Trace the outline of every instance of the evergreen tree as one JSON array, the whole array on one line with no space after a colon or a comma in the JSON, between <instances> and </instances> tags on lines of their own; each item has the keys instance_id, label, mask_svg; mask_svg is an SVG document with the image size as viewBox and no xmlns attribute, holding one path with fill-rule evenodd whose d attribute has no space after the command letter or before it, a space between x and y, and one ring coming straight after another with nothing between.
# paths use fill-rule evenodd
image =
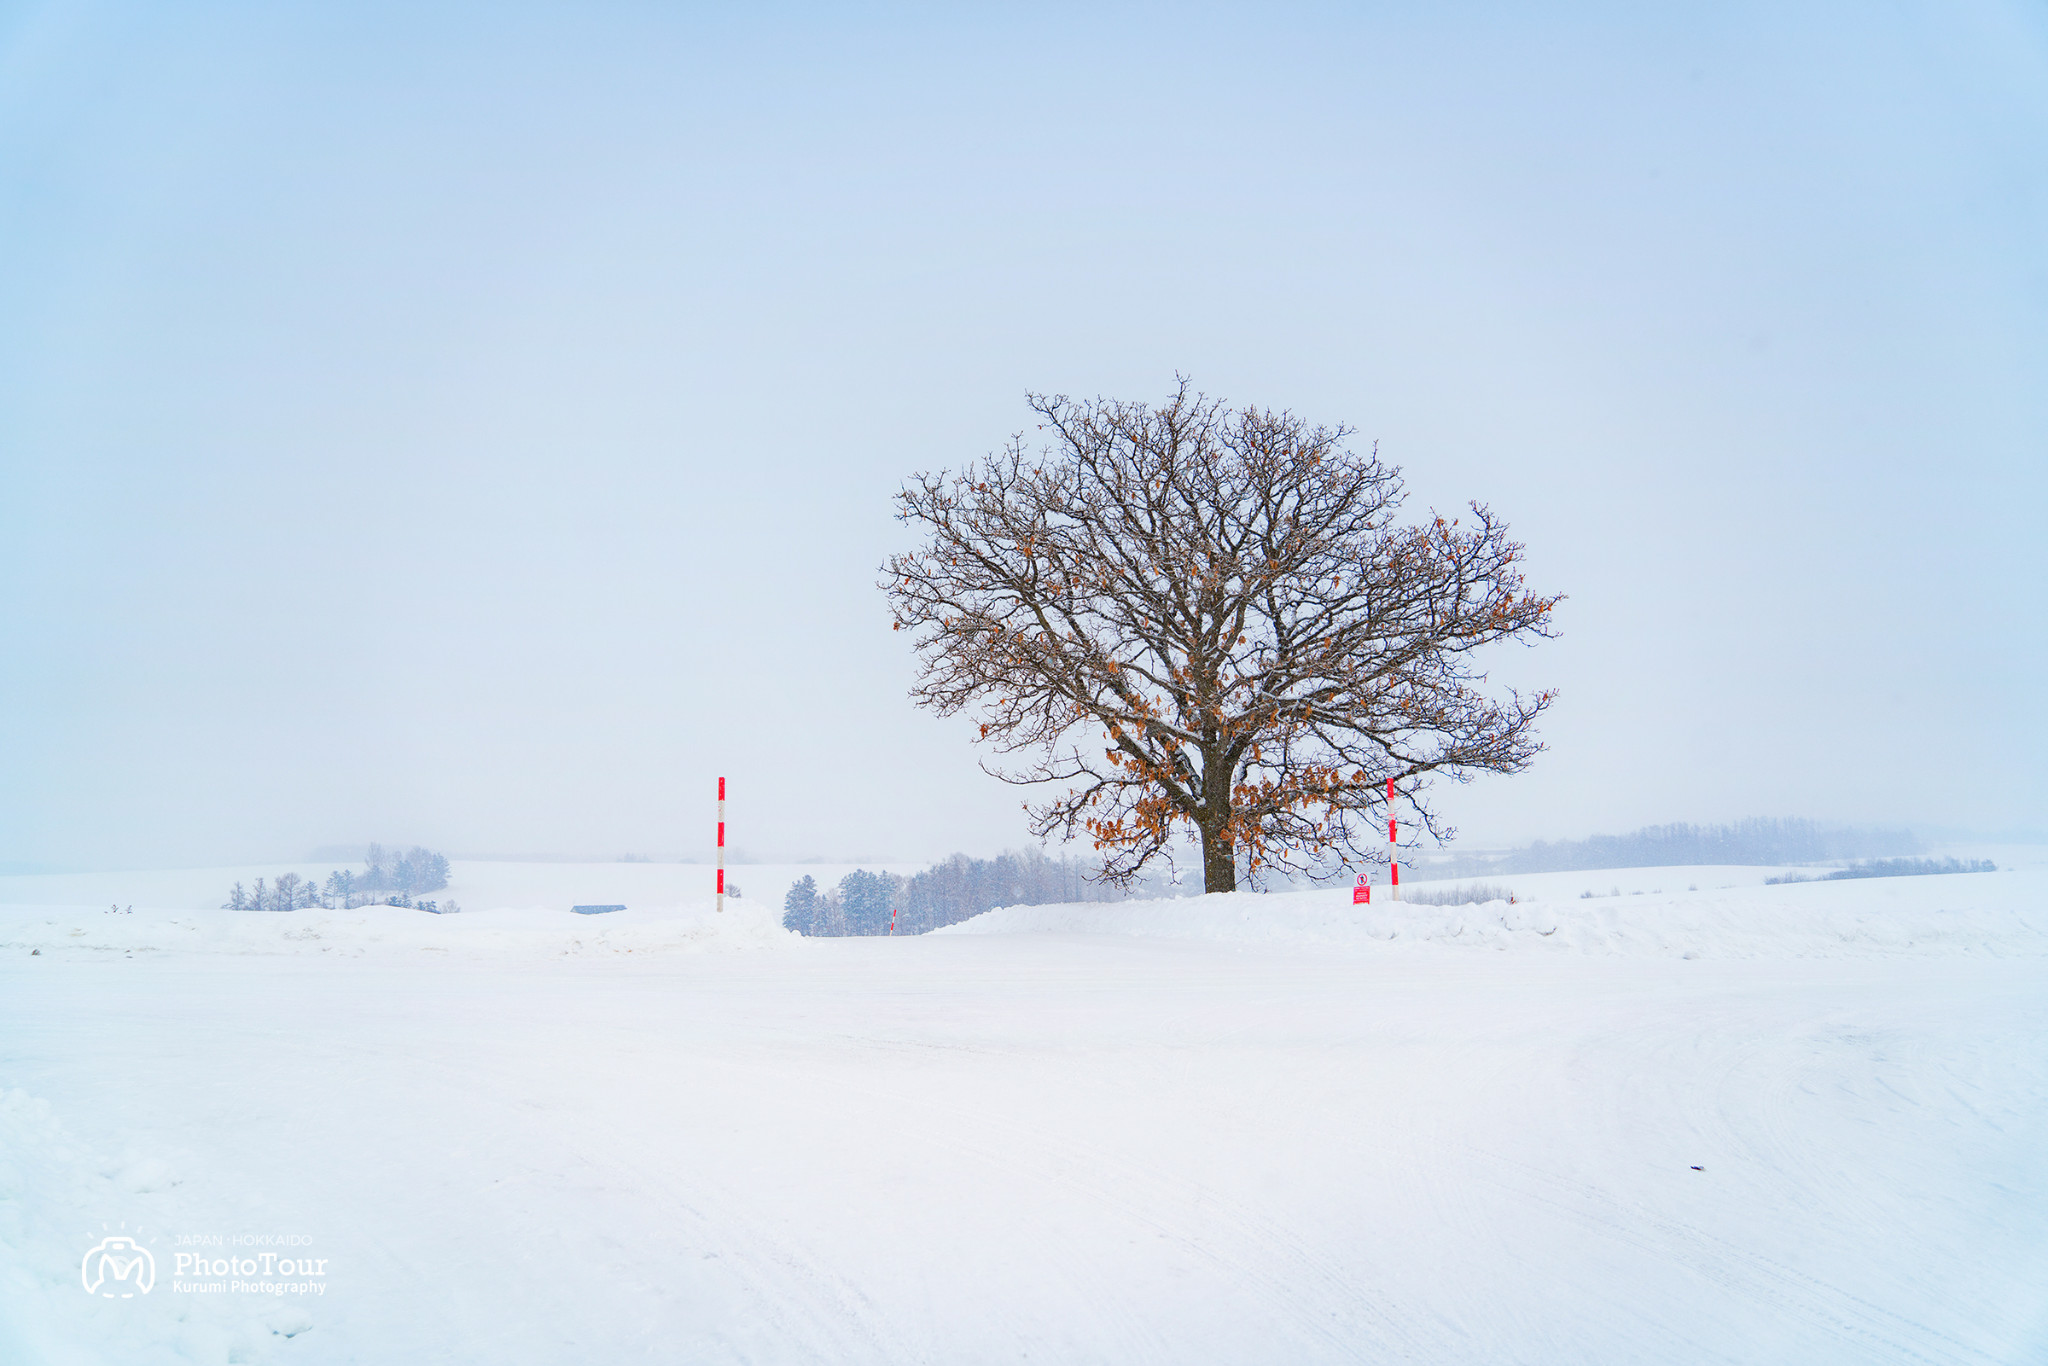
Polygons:
<instances>
[{"instance_id":1,"label":"evergreen tree","mask_svg":"<svg viewBox=\"0 0 2048 1366\"><path fill-rule=\"evenodd\" d=\"M819 933L818 918L819 895L815 878L807 874L790 887L785 897L783 923L785 928L804 935L815 935Z\"/></svg>"},{"instance_id":2,"label":"evergreen tree","mask_svg":"<svg viewBox=\"0 0 2048 1366\"><path fill-rule=\"evenodd\" d=\"M857 869L842 879L839 885L840 900L844 908L847 935L887 935L896 897L902 886L902 880L894 875Z\"/></svg>"}]
</instances>

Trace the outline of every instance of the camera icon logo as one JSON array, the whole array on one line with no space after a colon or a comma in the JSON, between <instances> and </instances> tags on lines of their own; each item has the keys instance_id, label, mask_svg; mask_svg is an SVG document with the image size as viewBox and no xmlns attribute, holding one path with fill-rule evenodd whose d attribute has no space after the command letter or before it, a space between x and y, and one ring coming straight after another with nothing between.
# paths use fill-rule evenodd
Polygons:
<instances>
[{"instance_id":1,"label":"camera icon logo","mask_svg":"<svg viewBox=\"0 0 2048 1366\"><path fill-rule=\"evenodd\" d=\"M150 1251L126 1236L113 1235L107 1237L86 1253L82 1265L81 1275L85 1291L109 1298L129 1298L150 1292L154 1283L154 1258Z\"/></svg>"}]
</instances>

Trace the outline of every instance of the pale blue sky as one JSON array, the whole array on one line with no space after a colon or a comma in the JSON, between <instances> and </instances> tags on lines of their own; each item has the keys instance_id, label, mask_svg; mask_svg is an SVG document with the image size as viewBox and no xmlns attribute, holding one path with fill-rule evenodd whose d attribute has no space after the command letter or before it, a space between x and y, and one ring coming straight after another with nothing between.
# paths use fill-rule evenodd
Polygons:
<instances>
[{"instance_id":1,"label":"pale blue sky","mask_svg":"<svg viewBox=\"0 0 2048 1366\"><path fill-rule=\"evenodd\" d=\"M0 862L87 866L296 856L313 845L382 837L466 852L702 853L713 776L732 777L734 839L743 852L912 858L1021 843L1016 794L980 776L966 732L909 707L910 658L872 586L879 560L905 542L887 500L907 472L976 459L1026 423L1025 389L1157 398L1183 370L1209 392L1351 424L1409 473L1417 509L1487 498L1529 544L1535 585L1568 594L1561 641L1502 656L1500 677L1563 687L1536 769L1446 794L1449 813L1479 842L1766 814L1980 826L2048 825L2042 680L2048 634L2048 21L2039 5L1413 6L955 8L5 4L0 21Z\"/></svg>"}]
</instances>

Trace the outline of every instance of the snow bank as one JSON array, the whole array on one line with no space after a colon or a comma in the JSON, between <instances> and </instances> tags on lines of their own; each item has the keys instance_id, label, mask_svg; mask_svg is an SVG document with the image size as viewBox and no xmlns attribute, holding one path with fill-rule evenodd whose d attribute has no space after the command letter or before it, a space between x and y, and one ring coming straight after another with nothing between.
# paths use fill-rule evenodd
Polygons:
<instances>
[{"instance_id":1,"label":"snow bank","mask_svg":"<svg viewBox=\"0 0 2048 1366\"><path fill-rule=\"evenodd\" d=\"M1941 876L1564 898L1552 894L1458 907L1384 902L1385 887L1377 888L1373 905L1353 905L1349 889L1264 894L1242 893L1188 899L1002 908L936 932L942 934L1080 934L1154 937L1246 945L1278 944L1357 949L1415 945L1512 951L1696 957L1825 957L1906 954L2048 955L2048 874L2028 872ZM1624 875L1633 883L1678 882L1657 876L1662 870L1636 869ZM1573 874L1574 880L1599 882L1605 874Z\"/></svg>"},{"instance_id":2,"label":"snow bank","mask_svg":"<svg viewBox=\"0 0 2048 1366\"><path fill-rule=\"evenodd\" d=\"M1767 869L1670 868L1580 872L1505 879L1518 901L1444 907L1386 902L1380 886L1372 906L1353 906L1349 888L1129 902L1004 908L937 932L943 934L1088 934L1367 951L1416 946L1676 957L1788 958L1953 953L2010 956L2048 955L2048 868L2037 862L2025 871L1763 886ZM781 927L779 892L788 869L756 870L756 894L716 914L701 887L705 871L678 865L461 865L448 895L471 909L450 917L386 906L271 914L194 909L181 895L192 873L99 875L41 903L18 904L24 891L56 879L0 879L0 921L0 952L96 956L185 953L540 960L790 947L806 942ZM107 913L116 879L135 895L133 914ZM629 909L604 915L574 915L568 905L617 901ZM1456 884L1412 884L1411 894Z\"/></svg>"},{"instance_id":3,"label":"snow bank","mask_svg":"<svg viewBox=\"0 0 2048 1366\"><path fill-rule=\"evenodd\" d=\"M376 904L345 911L310 909L287 913L230 912L218 908L230 885L291 870L289 865L0 877L0 952L91 954L198 953L350 956L366 954L537 959L776 947L798 941L780 926L782 894L802 872L841 874L835 866L741 865L727 871L729 883L749 883L752 897L728 898L723 916L714 911L711 867L679 864L456 861L448 889L431 894L440 904L457 903L465 910L452 916ZM591 916L571 914L573 904L625 904L625 911ZM298 871L317 879L325 866L308 861Z\"/></svg>"},{"instance_id":4,"label":"snow bank","mask_svg":"<svg viewBox=\"0 0 2048 1366\"><path fill-rule=\"evenodd\" d=\"M756 902L729 903L722 916L708 907L654 908L586 916L559 909L504 909L442 916L398 907L372 906L345 911L305 910L288 913L200 911L139 907L131 914L110 914L103 908L67 906L0 906L0 952L74 956L182 953L355 956L373 955L499 959L537 959L771 948L798 942L797 936L781 927L779 911Z\"/></svg>"}]
</instances>

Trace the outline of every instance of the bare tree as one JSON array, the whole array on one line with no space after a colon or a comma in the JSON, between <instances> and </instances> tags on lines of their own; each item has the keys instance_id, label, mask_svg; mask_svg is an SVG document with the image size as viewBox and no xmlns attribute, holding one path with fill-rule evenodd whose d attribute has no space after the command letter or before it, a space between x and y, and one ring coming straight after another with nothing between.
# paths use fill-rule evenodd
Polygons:
<instances>
[{"instance_id":1,"label":"bare tree","mask_svg":"<svg viewBox=\"0 0 2048 1366\"><path fill-rule=\"evenodd\" d=\"M1397 524L1404 495L1399 469L1345 447L1351 428L1312 426L1287 412L1231 408L1190 391L1186 379L1163 407L1030 395L1048 444L1033 454L1020 433L1004 450L958 474L920 474L898 493L898 515L929 539L883 566L896 628L913 630L922 665L912 699L944 716L975 707L981 735L1004 759L986 769L1012 783L1065 785L1062 793L1026 810L1039 837L1092 837L1108 880L1126 884L1187 825L1200 837L1206 891L1234 890L1238 867L1314 871L1336 854L1374 859L1391 789L1434 838L1451 836L1426 800L1425 778L1523 770L1541 749L1532 725L1555 693L1487 695L1472 652L1493 642L1547 636L1556 599L1528 592L1519 569L1523 549L1483 504L1461 518Z\"/></svg>"}]
</instances>

